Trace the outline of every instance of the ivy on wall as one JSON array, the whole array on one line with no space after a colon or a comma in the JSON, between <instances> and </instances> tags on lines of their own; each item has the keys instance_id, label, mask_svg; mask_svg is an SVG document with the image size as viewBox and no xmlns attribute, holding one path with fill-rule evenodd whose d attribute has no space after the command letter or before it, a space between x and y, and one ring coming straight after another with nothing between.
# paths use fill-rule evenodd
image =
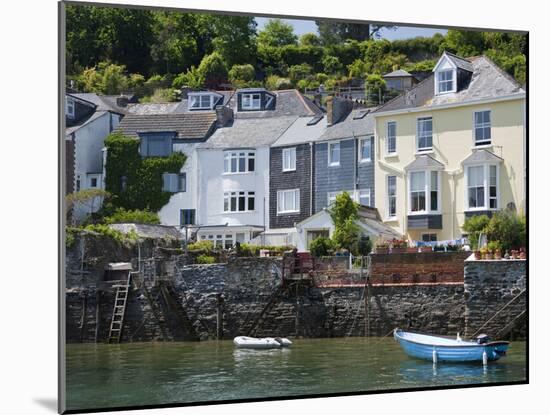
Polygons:
<instances>
[{"instance_id":1,"label":"ivy on wall","mask_svg":"<svg viewBox=\"0 0 550 415\"><path fill-rule=\"evenodd\" d=\"M128 210L145 209L157 212L168 202L172 194L162 190L163 184L162 173L179 173L186 160L185 154L176 151L167 157L154 157L142 158L139 152L140 139L126 136L119 132L115 132L106 137L105 144L107 149L106 172L106 190L112 194L112 204L116 207L121 207Z\"/></svg>"}]
</instances>

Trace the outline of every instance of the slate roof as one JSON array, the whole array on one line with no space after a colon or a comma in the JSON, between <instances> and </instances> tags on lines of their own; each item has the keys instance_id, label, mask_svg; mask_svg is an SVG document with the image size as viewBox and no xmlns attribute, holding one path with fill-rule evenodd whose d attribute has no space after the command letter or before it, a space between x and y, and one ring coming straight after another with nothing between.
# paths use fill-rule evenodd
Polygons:
<instances>
[{"instance_id":1,"label":"slate roof","mask_svg":"<svg viewBox=\"0 0 550 415\"><path fill-rule=\"evenodd\" d=\"M66 135L69 135L73 133L83 127L87 125L107 114L107 111L95 111L89 116L84 118L71 126L66 128L65 131Z\"/></svg>"},{"instance_id":2,"label":"slate roof","mask_svg":"<svg viewBox=\"0 0 550 415\"><path fill-rule=\"evenodd\" d=\"M137 136L139 132L160 132L173 131L177 133L176 137L180 139L203 139L209 136L214 129L216 121L216 114L212 112L204 113L187 113L149 114L143 115L129 114L124 117L116 129L126 135L131 136Z\"/></svg>"},{"instance_id":3,"label":"slate roof","mask_svg":"<svg viewBox=\"0 0 550 415\"><path fill-rule=\"evenodd\" d=\"M119 224L111 224L109 227L124 233L128 233L132 231L136 232L140 238L167 238L180 240L183 239L182 235L178 229L174 226L131 223L121 223Z\"/></svg>"},{"instance_id":4,"label":"slate roof","mask_svg":"<svg viewBox=\"0 0 550 415\"><path fill-rule=\"evenodd\" d=\"M405 170L419 170L432 169L434 168L439 169L443 169L444 165L431 156L429 155L420 155L413 161L406 166L405 165Z\"/></svg>"},{"instance_id":5,"label":"slate roof","mask_svg":"<svg viewBox=\"0 0 550 415\"><path fill-rule=\"evenodd\" d=\"M165 114L175 112L181 102L171 102L169 103L149 103L129 104L127 107L127 112L130 114L142 115Z\"/></svg>"},{"instance_id":6,"label":"slate roof","mask_svg":"<svg viewBox=\"0 0 550 415\"><path fill-rule=\"evenodd\" d=\"M444 54L459 68L465 70L469 72L473 72L474 68L472 64L469 60L466 59L453 54L445 50Z\"/></svg>"},{"instance_id":7,"label":"slate roof","mask_svg":"<svg viewBox=\"0 0 550 415\"><path fill-rule=\"evenodd\" d=\"M494 163L496 162L498 163L503 161L503 159L497 156L493 153L487 150L483 149L479 149L477 150L473 150L472 154L462 161L463 164L472 164L492 162Z\"/></svg>"},{"instance_id":8,"label":"slate roof","mask_svg":"<svg viewBox=\"0 0 550 415\"><path fill-rule=\"evenodd\" d=\"M510 76L503 71L491 60L485 56L475 57L470 59L473 70L473 74L467 85L457 92L434 96L434 75L433 73L410 90L389 101L376 110L377 114L388 111L392 111L417 108L433 108L441 105L457 103L466 103L483 99L495 99L503 96L507 96L516 94L520 95L525 92L517 82Z\"/></svg>"},{"instance_id":9,"label":"slate roof","mask_svg":"<svg viewBox=\"0 0 550 415\"><path fill-rule=\"evenodd\" d=\"M272 147L281 147L283 146L301 144L316 141L321 137L326 128L326 117L324 117L316 123L312 125L307 125L318 117L316 116L309 116L307 117L298 117L280 137L273 143Z\"/></svg>"},{"instance_id":10,"label":"slate roof","mask_svg":"<svg viewBox=\"0 0 550 415\"><path fill-rule=\"evenodd\" d=\"M254 148L262 146L270 146L296 121L297 117L293 116L280 117L241 119L235 119L232 126L217 129L209 140L199 145L197 148L206 149L249 148Z\"/></svg>"},{"instance_id":11,"label":"slate roof","mask_svg":"<svg viewBox=\"0 0 550 415\"><path fill-rule=\"evenodd\" d=\"M121 114L123 114L126 112L125 108L116 105L116 100L114 104L109 96L101 96L94 93L72 93L67 95L89 102L96 105L96 111L109 111Z\"/></svg>"},{"instance_id":12,"label":"slate roof","mask_svg":"<svg viewBox=\"0 0 550 415\"><path fill-rule=\"evenodd\" d=\"M325 131L320 138L321 141L328 140L370 135L374 134L374 130L375 124L373 114L374 108L372 109L356 109L351 111L344 120L340 121L337 123L327 127ZM360 116L367 110L370 111L363 117Z\"/></svg>"},{"instance_id":13,"label":"slate roof","mask_svg":"<svg viewBox=\"0 0 550 415\"><path fill-rule=\"evenodd\" d=\"M383 74L383 78L402 77L414 77L410 73L404 70L400 69L391 72L384 75Z\"/></svg>"},{"instance_id":14,"label":"slate roof","mask_svg":"<svg viewBox=\"0 0 550 415\"><path fill-rule=\"evenodd\" d=\"M360 205L358 209L359 222L364 224L373 230L380 237L388 239L399 238L402 236L396 231L388 225L383 222L379 214L378 209L372 207Z\"/></svg>"}]
</instances>

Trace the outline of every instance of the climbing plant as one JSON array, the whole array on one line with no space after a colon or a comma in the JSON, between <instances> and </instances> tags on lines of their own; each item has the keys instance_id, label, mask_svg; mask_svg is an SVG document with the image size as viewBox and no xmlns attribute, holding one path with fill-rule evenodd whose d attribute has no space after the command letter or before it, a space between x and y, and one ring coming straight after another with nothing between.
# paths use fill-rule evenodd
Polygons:
<instances>
[{"instance_id":1,"label":"climbing plant","mask_svg":"<svg viewBox=\"0 0 550 415\"><path fill-rule=\"evenodd\" d=\"M172 193L163 191L163 173L179 173L186 160L184 153L175 152L167 157L154 157L142 158L139 152L139 139L125 136L120 132L114 132L107 137L105 143L107 150L105 189L112 195L112 206L131 210L149 210L157 213L169 200Z\"/></svg>"}]
</instances>

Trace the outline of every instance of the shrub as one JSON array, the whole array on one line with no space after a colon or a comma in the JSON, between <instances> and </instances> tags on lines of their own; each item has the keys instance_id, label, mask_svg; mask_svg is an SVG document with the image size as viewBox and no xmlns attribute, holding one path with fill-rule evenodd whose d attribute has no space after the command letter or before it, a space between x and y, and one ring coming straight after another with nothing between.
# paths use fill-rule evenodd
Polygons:
<instances>
[{"instance_id":1,"label":"shrub","mask_svg":"<svg viewBox=\"0 0 550 415\"><path fill-rule=\"evenodd\" d=\"M301 80L309 78L311 76L313 68L312 69L311 65L305 64L302 64L298 65L294 65L289 68L289 76L290 80L294 83L296 83Z\"/></svg>"},{"instance_id":2,"label":"shrub","mask_svg":"<svg viewBox=\"0 0 550 415\"><path fill-rule=\"evenodd\" d=\"M268 76L265 82L265 87L269 90L274 90L289 89L293 87L291 81L287 78L283 78L276 75L272 75Z\"/></svg>"},{"instance_id":3,"label":"shrub","mask_svg":"<svg viewBox=\"0 0 550 415\"><path fill-rule=\"evenodd\" d=\"M487 237L489 241L500 241L502 250L507 250L520 248L525 246L526 242L525 237L525 218L513 212L507 211L502 211L494 214L489 221L484 231L487 233Z\"/></svg>"},{"instance_id":4,"label":"shrub","mask_svg":"<svg viewBox=\"0 0 550 415\"><path fill-rule=\"evenodd\" d=\"M226 65L224 60L220 53L214 51L212 54L204 56L198 68L198 72L204 81L204 86L208 88L217 88L221 84L227 81L228 74Z\"/></svg>"},{"instance_id":5,"label":"shrub","mask_svg":"<svg viewBox=\"0 0 550 415\"><path fill-rule=\"evenodd\" d=\"M207 240L201 240L194 243L192 243L188 244L188 249L191 250L196 250L213 251L214 249L214 245L213 241Z\"/></svg>"},{"instance_id":6,"label":"shrub","mask_svg":"<svg viewBox=\"0 0 550 415\"><path fill-rule=\"evenodd\" d=\"M485 232L485 230L489 222L489 217L486 215L477 215L469 218L464 222L463 228L469 235L468 239L473 250L478 250L478 243L480 234Z\"/></svg>"},{"instance_id":7,"label":"shrub","mask_svg":"<svg viewBox=\"0 0 550 415\"><path fill-rule=\"evenodd\" d=\"M198 264L211 264L215 263L215 257L203 254L197 257L196 260Z\"/></svg>"},{"instance_id":8,"label":"shrub","mask_svg":"<svg viewBox=\"0 0 550 415\"><path fill-rule=\"evenodd\" d=\"M310 244L310 249L309 247L310 252L313 257L318 257L327 256L335 249L335 245L333 241L326 237L321 236L314 239Z\"/></svg>"},{"instance_id":9,"label":"shrub","mask_svg":"<svg viewBox=\"0 0 550 415\"><path fill-rule=\"evenodd\" d=\"M100 234L107 237L112 239L120 243L133 242L138 241L138 235L133 230L127 233L122 232L111 228L105 224L91 224L84 227L84 230Z\"/></svg>"},{"instance_id":10,"label":"shrub","mask_svg":"<svg viewBox=\"0 0 550 415\"><path fill-rule=\"evenodd\" d=\"M176 92L173 88L158 88L154 90L152 95L145 96L140 99L140 103L160 103L173 102L177 101Z\"/></svg>"},{"instance_id":11,"label":"shrub","mask_svg":"<svg viewBox=\"0 0 550 415\"><path fill-rule=\"evenodd\" d=\"M107 224L120 223L131 223L154 224L159 224L160 220L158 214L146 209L142 210L137 209L133 210L127 210L123 208L117 208L111 215L104 218L103 222Z\"/></svg>"},{"instance_id":12,"label":"shrub","mask_svg":"<svg viewBox=\"0 0 550 415\"><path fill-rule=\"evenodd\" d=\"M241 243L237 250L237 256L242 257L254 257L259 255L260 246L248 244L249 243Z\"/></svg>"},{"instance_id":13,"label":"shrub","mask_svg":"<svg viewBox=\"0 0 550 415\"><path fill-rule=\"evenodd\" d=\"M329 55L325 55L322 59L323 69L324 67L325 72L330 73L336 73L338 72L342 69L342 65L338 57Z\"/></svg>"},{"instance_id":14,"label":"shrub","mask_svg":"<svg viewBox=\"0 0 550 415\"><path fill-rule=\"evenodd\" d=\"M255 76L255 71L254 67L250 64L243 65L233 65L228 74L229 79L233 84L237 81L250 82L254 80Z\"/></svg>"},{"instance_id":15,"label":"shrub","mask_svg":"<svg viewBox=\"0 0 550 415\"><path fill-rule=\"evenodd\" d=\"M356 242L356 243L352 245L352 252L356 255L360 255L365 256L369 254L371 252L372 248L372 242L368 236L361 235L359 238Z\"/></svg>"}]
</instances>

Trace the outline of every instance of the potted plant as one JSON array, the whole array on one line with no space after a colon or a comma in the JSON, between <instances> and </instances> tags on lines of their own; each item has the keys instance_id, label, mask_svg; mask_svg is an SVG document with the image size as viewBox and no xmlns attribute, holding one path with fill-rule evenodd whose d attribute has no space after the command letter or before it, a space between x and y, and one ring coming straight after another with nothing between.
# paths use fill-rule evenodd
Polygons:
<instances>
[{"instance_id":1,"label":"potted plant","mask_svg":"<svg viewBox=\"0 0 550 415\"><path fill-rule=\"evenodd\" d=\"M488 259L487 257L488 249L484 247L480 249L481 257L484 260Z\"/></svg>"},{"instance_id":2,"label":"potted plant","mask_svg":"<svg viewBox=\"0 0 550 415\"><path fill-rule=\"evenodd\" d=\"M376 254L388 254L389 250L389 244L386 242L381 242L376 244L375 251Z\"/></svg>"},{"instance_id":3,"label":"potted plant","mask_svg":"<svg viewBox=\"0 0 550 415\"><path fill-rule=\"evenodd\" d=\"M477 251L474 251L474 255L476 260L481 260L482 256L480 251L479 250L475 250Z\"/></svg>"},{"instance_id":4,"label":"potted plant","mask_svg":"<svg viewBox=\"0 0 550 415\"><path fill-rule=\"evenodd\" d=\"M393 239L391 242L391 252L394 253L402 253L406 252L408 243L404 240L397 239Z\"/></svg>"},{"instance_id":5,"label":"potted plant","mask_svg":"<svg viewBox=\"0 0 550 415\"><path fill-rule=\"evenodd\" d=\"M501 259L502 255L501 254L501 248L500 250L501 245L499 241L492 241L488 243L487 247L493 258L494 255L494 259Z\"/></svg>"},{"instance_id":6,"label":"potted plant","mask_svg":"<svg viewBox=\"0 0 550 415\"><path fill-rule=\"evenodd\" d=\"M519 259L526 259L526 253L525 248L520 248L519 253Z\"/></svg>"},{"instance_id":7,"label":"potted plant","mask_svg":"<svg viewBox=\"0 0 550 415\"><path fill-rule=\"evenodd\" d=\"M516 250L511 250L511 259L518 259L518 251Z\"/></svg>"}]
</instances>

